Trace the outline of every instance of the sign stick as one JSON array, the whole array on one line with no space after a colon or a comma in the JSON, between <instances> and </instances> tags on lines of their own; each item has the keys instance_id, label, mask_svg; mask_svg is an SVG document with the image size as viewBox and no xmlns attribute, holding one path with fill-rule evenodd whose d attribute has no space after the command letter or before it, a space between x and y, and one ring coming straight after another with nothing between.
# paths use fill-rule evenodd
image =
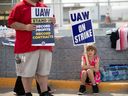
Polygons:
<instances>
[{"instance_id":1,"label":"sign stick","mask_svg":"<svg viewBox=\"0 0 128 96\"><path fill-rule=\"evenodd\" d=\"M87 44L85 42L84 49L85 57L87 65L89 65L89 62L87 54L87 49L86 51Z\"/></svg>"}]
</instances>

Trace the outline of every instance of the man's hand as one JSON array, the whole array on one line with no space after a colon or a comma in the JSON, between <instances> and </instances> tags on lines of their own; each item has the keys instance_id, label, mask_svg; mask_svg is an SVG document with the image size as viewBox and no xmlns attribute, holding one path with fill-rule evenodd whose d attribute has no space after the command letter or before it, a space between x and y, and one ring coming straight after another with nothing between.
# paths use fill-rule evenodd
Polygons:
<instances>
[{"instance_id":1,"label":"man's hand","mask_svg":"<svg viewBox=\"0 0 128 96\"><path fill-rule=\"evenodd\" d=\"M25 28L26 31L31 31L36 30L36 26L32 24L27 24Z\"/></svg>"},{"instance_id":2,"label":"man's hand","mask_svg":"<svg viewBox=\"0 0 128 96\"><path fill-rule=\"evenodd\" d=\"M56 20L54 16L53 18L51 18L52 23L55 24L56 22Z\"/></svg>"}]
</instances>

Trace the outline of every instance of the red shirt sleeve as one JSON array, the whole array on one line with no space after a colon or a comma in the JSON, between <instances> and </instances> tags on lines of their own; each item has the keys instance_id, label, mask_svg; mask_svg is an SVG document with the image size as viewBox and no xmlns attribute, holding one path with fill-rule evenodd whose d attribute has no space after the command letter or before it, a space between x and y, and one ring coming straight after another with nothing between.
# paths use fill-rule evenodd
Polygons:
<instances>
[{"instance_id":1,"label":"red shirt sleeve","mask_svg":"<svg viewBox=\"0 0 128 96\"><path fill-rule=\"evenodd\" d=\"M15 22L19 22L21 17L21 13L20 8L17 4L11 11L8 18L8 26L11 27L9 26Z\"/></svg>"}]
</instances>

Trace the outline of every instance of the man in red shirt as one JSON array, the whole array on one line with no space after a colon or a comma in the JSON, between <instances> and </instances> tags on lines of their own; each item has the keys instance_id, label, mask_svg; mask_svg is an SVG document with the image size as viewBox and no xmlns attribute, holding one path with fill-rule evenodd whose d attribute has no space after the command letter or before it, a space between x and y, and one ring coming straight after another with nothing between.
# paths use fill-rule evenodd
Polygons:
<instances>
[{"instance_id":1,"label":"man in red shirt","mask_svg":"<svg viewBox=\"0 0 128 96\"><path fill-rule=\"evenodd\" d=\"M32 31L36 29L35 25L31 24L31 7L47 7L46 5L41 2L39 2L43 0L24 0L19 3L15 5L10 14L8 20L8 25L16 30L16 39L14 51L16 60L16 71L18 76L22 76L22 80L26 95L27 96L32 96L31 91L31 86L33 77L35 76L40 86L42 93L39 95L42 96L53 96L47 90L48 74L49 76L51 66L52 58L52 46L33 46L31 45L32 41ZM53 24L55 24L55 17L51 18Z\"/></svg>"}]
</instances>

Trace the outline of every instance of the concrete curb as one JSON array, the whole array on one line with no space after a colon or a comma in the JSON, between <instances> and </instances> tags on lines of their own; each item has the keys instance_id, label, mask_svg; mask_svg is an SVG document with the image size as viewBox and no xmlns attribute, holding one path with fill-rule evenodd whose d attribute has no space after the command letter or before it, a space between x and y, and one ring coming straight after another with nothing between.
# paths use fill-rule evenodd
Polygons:
<instances>
[{"instance_id":1,"label":"concrete curb","mask_svg":"<svg viewBox=\"0 0 128 96\"><path fill-rule=\"evenodd\" d=\"M118 81L106 82L102 82L99 84L100 92L120 92L118 91L128 92L128 82L127 80L125 81ZM59 89L57 88L62 89L78 89L80 84L80 81L70 80L49 80L49 85L54 88ZM17 78L0 78L0 86L1 88L14 87L16 79ZM91 86L89 85L87 85L87 91L90 91L91 90ZM33 88L34 87L36 86L35 79L32 84Z\"/></svg>"}]
</instances>

